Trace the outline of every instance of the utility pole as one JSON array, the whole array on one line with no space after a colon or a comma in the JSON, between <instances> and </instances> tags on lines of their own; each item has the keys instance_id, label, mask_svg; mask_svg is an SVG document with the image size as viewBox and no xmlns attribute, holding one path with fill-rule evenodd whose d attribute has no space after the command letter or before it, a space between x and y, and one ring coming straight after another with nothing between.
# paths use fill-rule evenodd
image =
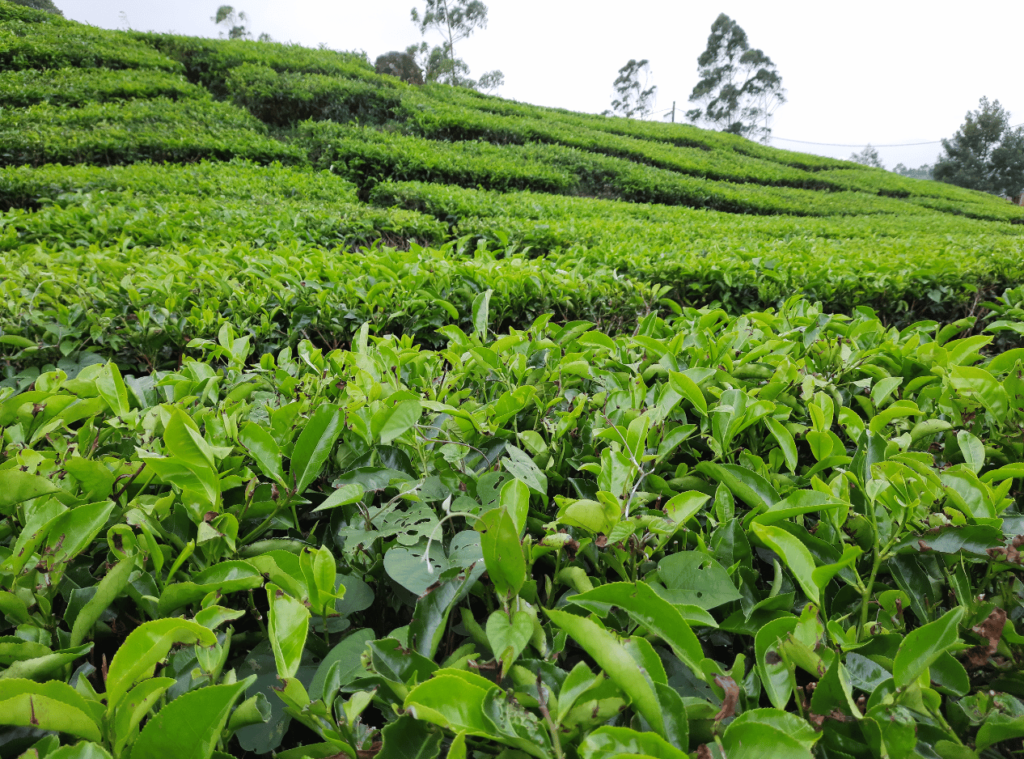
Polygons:
<instances>
[{"instance_id":1,"label":"utility pole","mask_svg":"<svg viewBox=\"0 0 1024 759\"><path fill-rule=\"evenodd\" d=\"M675 123L675 117L676 101L673 101L673 103L671 113L671 123Z\"/></svg>"}]
</instances>

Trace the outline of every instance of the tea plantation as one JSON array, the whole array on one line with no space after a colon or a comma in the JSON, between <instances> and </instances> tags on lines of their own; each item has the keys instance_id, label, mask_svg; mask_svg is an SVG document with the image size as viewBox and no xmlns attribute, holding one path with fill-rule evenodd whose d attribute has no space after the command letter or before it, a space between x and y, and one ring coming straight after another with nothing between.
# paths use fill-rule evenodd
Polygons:
<instances>
[{"instance_id":1,"label":"tea plantation","mask_svg":"<svg viewBox=\"0 0 1024 759\"><path fill-rule=\"evenodd\" d=\"M127 759L239 757L398 759L968 758L1017 756L1024 746L1024 341L1024 210L995 197L688 127L544 109L441 85L412 86L375 72L362 56L286 45L100 30L0 1L0 758Z\"/></svg>"}]
</instances>

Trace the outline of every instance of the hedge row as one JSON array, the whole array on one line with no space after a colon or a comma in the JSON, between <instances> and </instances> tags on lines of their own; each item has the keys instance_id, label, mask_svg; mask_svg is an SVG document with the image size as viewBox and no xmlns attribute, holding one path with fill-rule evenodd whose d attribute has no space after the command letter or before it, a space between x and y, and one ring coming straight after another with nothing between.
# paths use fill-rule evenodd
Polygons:
<instances>
[{"instance_id":1,"label":"hedge row","mask_svg":"<svg viewBox=\"0 0 1024 759\"><path fill-rule=\"evenodd\" d=\"M761 214L828 215L903 214L907 206L899 200L851 192L820 193L807 190L716 182L559 145L500 145L471 141L449 143L326 122L301 124L300 138L315 166L343 171L366 191L382 180L435 182L503 191L519 189L714 209L738 213Z\"/></svg>"},{"instance_id":2,"label":"hedge row","mask_svg":"<svg viewBox=\"0 0 1024 759\"><path fill-rule=\"evenodd\" d=\"M134 40L124 33L64 21L55 17L47 23L17 20L0 20L0 70L83 68L132 69L153 69L181 72L182 66L143 42Z\"/></svg>"},{"instance_id":3,"label":"hedge row","mask_svg":"<svg viewBox=\"0 0 1024 759\"><path fill-rule=\"evenodd\" d=\"M610 272L518 257L500 259L450 244L437 249L412 248L406 251L377 247L349 255L294 242L272 249L256 248L248 241L237 245L165 246L158 248L65 248L47 243L15 245L0 258L0 335L18 335L32 342L32 349L14 348L15 341L0 341L0 351L16 365L60 360L62 356L89 352L115 359L123 367L173 368L192 338L215 338L224 323L249 336L259 351L276 351L305 337L330 348L349 344L362 323L369 322L373 332L396 332L429 346L445 341L435 330L450 322L472 332L475 297L492 289L490 308L494 325L525 325L545 313L555 313L558 320L586 319L614 331L657 306L657 291Z\"/></svg>"},{"instance_id":4,"label":"hedge row","mask_svg":"<svg viewBox=\"0 0 1024 759\"><path fill-rule=\"evenodd\" d=\"M157 201L165 195L186 195L214 198L320 201L330 203L352 203L356 201L355 185L327 171L315 171L302 167L285 167L279 164L261 165L239 159L227 163L207 161L184 165L138 163L121 166L72 166L50 165L35 168L23 166L0 168L0 207L33 208L69 193L133 193L149 195Z\"/></svg>"},{"instance_id":5,"label":"hedge row","mask_svg":"<svg viewBox=\"0 0 1024 759\"><path fill-rule=\"evenodd\" d=\"M72 69L42 70L31 69L0 72L0 107L21 108L39 104L79 107L93 103L154 98L183 99L209 98L206 91L187 82L181 75L157 70L138 70L112 71L101 69Z\"/></svg>"},{"instance_id":6,"label":"hedge row","mask_svg":"<svg viewBox=\"0 0 1024 759\"><path fill-rule=\"evenodd\" d=\"M564 145L593 153L618 157L689 175L733 182L833 190L839 188L809 172L724 150L715 151L704 148L678 146L611 133L563 120L557 116L540 117L506 116L429 98L408 96L403 103L401 118L404 130L430 139L451 141L481 140L498 144L526 144L534 142Z\"/></svg>"},{"instance_id":7,"label":"hedge row","mask_svg":"<svg viewBox=\"0 0 1024 759\"><path fill-rule=\"evenodd\" d=\"M427 244L442 244L448 236L448 225L413 211L374 208L354 202L295 200L273 195L249 198L199 197L190 194L153 196L144 194L103 192L60 196L58 202L35 211L11 211L0 217L0 250L13 249L30 243L56 248L120 248L244 244L267 250L299 244L346 251L384 239L407 246L411 241Z\"/></svg>"},{"instance_id":8,"label":"hedge row","mask_svg":"<svg viewBox=\"0 0 1024 759\"><path fill-rule=\"evenodd\" d=\"M58 162L108 165L150 161L190 162L208 158L222 159L245 158L260 162L304 163L306 154L300 149L266 137L264 126L243 110L228 104L204 100L171 101L165 98L118 103L91 104L78 109L68 109L52 105L38 105L24 110L6 110L0 113L0 162L4 165L39 165Z\"/></svg>"},{"instance_id":9,"label":"hedge row","mask_svg":"<svg viewBox=\"0 0 1024 759\"><path fill-rule=\"evenodd\" d=\"M654 233L674 234L677 241L703 240L711 245L728 238L767 240L796 238L819 239L859 239L912 238L920 244L922 238L979 236L1020 239L1024 231L1018 226L936 212L910 204L904 213L822 217L777 215L773 216L738 215L703 209L521 191L508 193L424 182L383 182L376 185L369 195L370 202L383 207L396 206L429 213L457 224L468 218L498 218L571 223L586 220L602 221L611 226L627 222L643 222ZM572 242L559 240L550 247L564 247Z\"/></svg>"},{"instance_id":10,"label":"hedge row","mask_svg":"<svg viewBox=\"0 0 1024 759\"><path fill-rule=\"evenodd\" d=\"M308 119L342 122L355 121L362 124L378 124L392 119L401 102L403 91L390 85L353 78L345 78L329 75L286 72L280 73L267 66L247 63L230 70L225 86L234 103L247 109L263 122L279 126L286 126Z\"/></svg>"},{"instance_id":11,"label":"hedge row","mask_svg":"<svg viewBox=\"0 0 1024 759\"><path fill-rule=\"evenodd\" d=\"M189 80L205 87L218 97L228 96L227 80L233 69L244 64L265 66L280 72L318 74L380 82L385 80L375 73L364 54L339 52L327 49L311 49L292 44L243 40L221 40L153 33L132 33L131 37L137 41L151 46L182 65Z\"/></svg>"},{"instance_id":12,"label":"hedge row","mask_svg":"<svg viewBox=\"0 0 1024 759\"><path fill-rule=\"evenodd\" d=\"M693 147L709 150L734 152L775 163L813 171L827 169L862 168L856 164L831 158L771 148L735 135L702 129L683 123L670 123L606 117L520 103L461 88L434 85L427 87L431 97L498 114L556 120L606 132L685 147Z\"/></svg>"}]
</instances>

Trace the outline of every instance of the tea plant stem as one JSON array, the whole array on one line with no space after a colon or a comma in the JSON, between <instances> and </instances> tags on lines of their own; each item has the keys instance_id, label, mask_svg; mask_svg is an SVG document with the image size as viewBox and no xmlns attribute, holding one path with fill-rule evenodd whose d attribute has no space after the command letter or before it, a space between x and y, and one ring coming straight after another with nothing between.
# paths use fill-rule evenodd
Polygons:
<instances>
[{"instance_id":1,"label":"tea plant stem","mask_svg":"<svg viewBox=\"0 0 1024 759\"><path fill-rule=\"evenodd\" d=\"M476 452L486 459L486 455L482 450L467 443L459 441L437 437L433 438L428 438L421 435L416 435L419 439L429 443L441 443L457 445L467 448ZM425 427L421 425L416 425L418 429L424 429Z\"/></svg>"},{"instance_id":2,"label":"tea plant stem","mask_svg":"<svg viewBox=\"0 0 1024 759\"><path fill-rule=\"evenodd\" d=\"M562 548L559 548L555 555L555 570L552 576L552 581L551 590L548 595L547 602L547 608L554 608L553 600L554 596L554 584L557 580L561 568Z\"/></svg>"},{"instance_id":3,"label":"tea plant stem","mask_svg":"<svg viewBox=\"0 0 1024 759\"><path fill-rule=\"evenodd\" d=\"M882 561L881 553L876 550L871 570L868 581L865 586L862 594L861 609L861 615L858 639L862 639L868 622L869 608L870 600L875 580Z\"/></svg>"},{"instance_id":4,"label":"tea plant stem","mask_svg":"<svg viewBox=\"0 0 1024 759\"><path fill-rule=\"evenodd\" d=\"M538 674L537 681L538 699L539 709L547 724L551 737L556 759L562 759L563 755L557 728L553 720L547 707L547 699L544 686L540 676Z\"/></svg>"},{"instance_id":5,"label":"tea plant stem","mask_svg":"<svg viewBox=\"0 0 1024 759\"><path fill-rule=\"evenodd\" d=\"M134 481L142 472L147 465L144 461L135 472L129 475L122 475L116 479L120 480L127 477L126 481L120 489L111 496L111 500L118 501L121 495L123 495Z\"/></svg>"},{"instance_id":6,"label":"tea plant stem","mask_svg":"<svg viewBox=\"0 0 1024 759\"><path fill-rule=\"evenodd\" d=\"M292 499L294 494L290 493L286 498L283 504L279 502L274 510L268 515L264 521L240 541L244 546L263 533L270 525L279 512L284 508L290 508ZM297 515L295 515L294 509L292 509L295 520L296 528L298 524Z\"/></svg>"}]
</instances>

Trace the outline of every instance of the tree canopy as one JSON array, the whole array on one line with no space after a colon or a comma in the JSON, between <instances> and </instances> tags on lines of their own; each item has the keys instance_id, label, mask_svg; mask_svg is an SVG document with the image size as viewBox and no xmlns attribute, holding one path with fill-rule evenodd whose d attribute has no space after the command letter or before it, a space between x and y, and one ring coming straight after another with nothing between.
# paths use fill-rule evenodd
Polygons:
<instances>
[{"instance_id":1,"label":"tree canopy","mask_svg":"<svg viewBox=\"0 0 1024 759\"><path fill-rule=\"evenodd\" d=\"M615 115L629 118L638 117L642 119L649 115L654 106L656 86L648 86L650 75L649 61L645 59L640 60L632 59L620 69L613 85L615 93L610 112L605 110L605 115Z\"/></svg>"},{"instance_id":2,"label":"tree canopy","mask_svg":"<svg viewBox=\"0 0 1024 759\"><path fill-rule=\"evenodd\" d=\"M1024 189L1024 127L1011 128L1010 115L997 100L991 102L985 97L981 97L978 110L967 112L964 123L952 138L942 140L943 150L934 167L933 173L936 180L967 188L1009 196L1019 195Z\"/></svg>"},{"instance_id":3,"label":"tree canopy","mask_svg":"<svg viewBox=\"0 0 1024 759\"><path fill-rule=\"evenodd\" d=\"M897 163L893 170L894 173L911 178L933 180L933 166L929 164L924 164L916 168L912 168L908 167L902 163Z\"/></svg>"},{"instance_id":4,"label":"tree canopy","mask_svg":"<svg viewBox=\"0 0 1024 759\"><path fill-rule=\"evenodd\" d=\"M699 106L687 112L687 118L694 123L701 123L711 128L761 140L767 143L771 133L771 120L778 107L786 102L781 76L772 61L761 49L751 49L745 30L723 12L712 25L706 49L698 58L698 72L700 79L688 99Z\"/></svg>"},{"instance_id":5,"label":"tree canopy","mask_svg":"<svg viewBox=\"0 0 1024 759\"><path fill-rule=\"evenodd\" d=\"M497 70L485 73L479 81L471 79L469 66L455 54L455 44L471 36L476 30L486 28L488 11L487 6L479 0L425 0L425 6L422 12L414 7L411 11L412 21L418 25L423 36L432 28L442 36L442 45L431 46L425 41L407 48L406 52L412 56L423 71L427 82L445 81L451 85L487 90L494 89L504 83L503 73Z\"/></svg>"},{"instance_id":6,"label":"tree canopy","mask_svg":"<svg viewBox=\"0 0 1024 759\"><path fill-rule=\"evenodd\" d=\"M220 5L211 20L219 26L224 26L227 30L226 34L229 39L251 39L252 35L247 27L248 19L244 11L236 11L234 7L230 5ZM221 36L224 36L224 32L221 32Z\"/></svg>"},{"instance_id":7,"label":"tree canopy","mask_svg":"<svg viewBox=\"0 0 1024 759\"><path fill-rule=\"evenodd\" d=\"M424 84L423 72L410 52L392 51L381 55L375 60L375 69L376 73L391 75L408 83L418 85Z\"/></svg>"},{"instance_id":8,"label":"tree canopy","mask_svg":"<svg viewBox=\"0 0 1024 759\"><path fill-rule=\"evenodd\" d=\"M869 144L860 152L851 154L849 160L859 164L871 167L885 169L876 148Z\"/></svg>"}]
</instances>

